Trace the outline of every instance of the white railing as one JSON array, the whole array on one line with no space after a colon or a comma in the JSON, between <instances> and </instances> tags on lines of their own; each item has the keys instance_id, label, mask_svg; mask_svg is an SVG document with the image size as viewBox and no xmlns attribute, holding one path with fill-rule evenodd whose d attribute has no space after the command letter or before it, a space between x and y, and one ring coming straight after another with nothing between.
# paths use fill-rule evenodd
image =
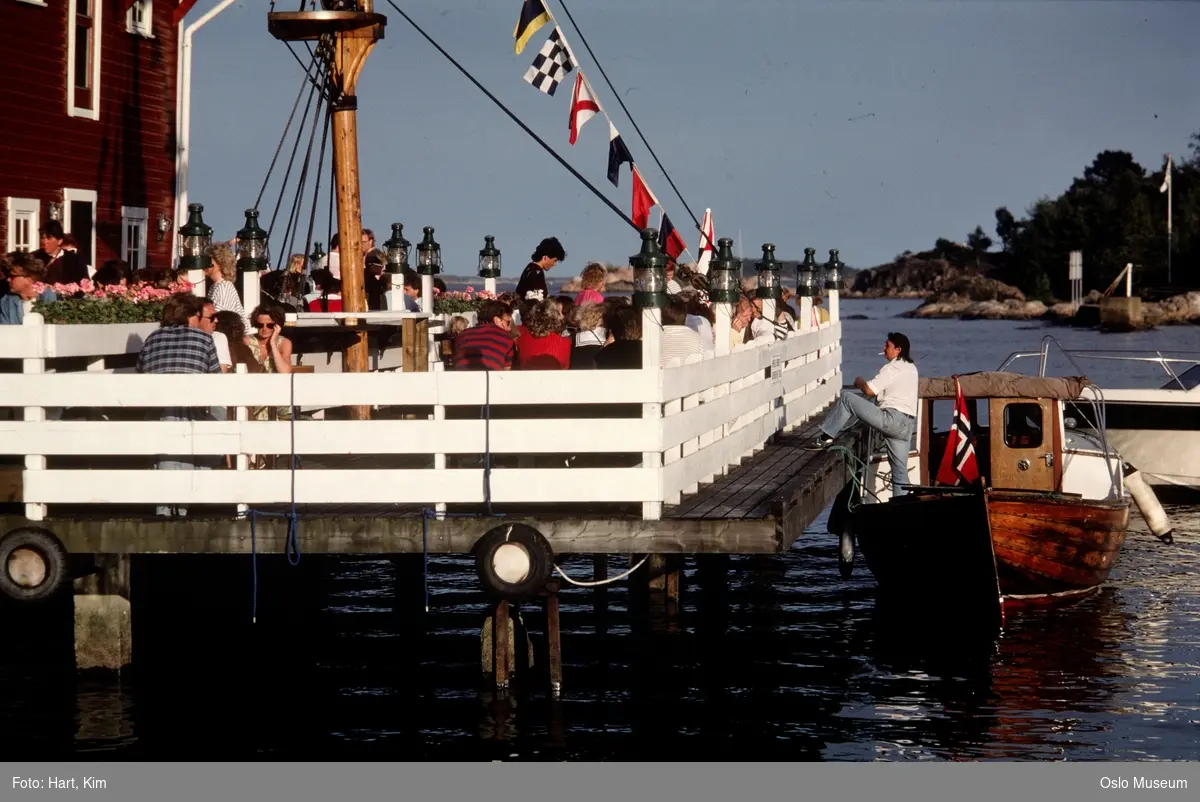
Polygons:
<instances>
[{"instance_id":1,"label":"white railing","mask_svg":"<svg viewBox=\"0 0 1200 802\"><path fill-rule=\"evenodd\" d=\"M0 421L0 455L24 457L23 497L30 520L44 519L47 505L238 504L240 509L269 504L419 504L444 513L447 504L641 503L644 519L660 518L663 508L727 471L777 433L798 426L824 410L840 388L840 322L772 342L757 342L721 356L662 367L613 371L452 372L439 369L422 373L247 375L145 375L99 372L47 373L44 358L74 348L79 328L113 329L93 337L97 348L109 348L122 336L115 327L30 326L0 328L4 357L23 356L26 372L0 375L3 406L20 409L13 420ZM45 409L84 406L101 409L142 408L149 417L162 407L235 407L228 421L46 420ZM406 459L419 467L323 469L306 466L294 473L288 469L248 470L246 454L289 455L319 459L333 455L383 455ZM248 421L248 407L329 408L355 405L403 409L408 419ZM237 470L154 471L155 454L213 458L236 455ZM49 467L47 461L66 456L78 458L144 457L145 469L97 470ZM570 467L571 461L537 458L546 455L626 455L610 461L627 467ZM496 467L485 474L479 455L518 455L520 467ZM596 406L605 406L612 417L595 416Z\"/></svg>"}]
</instances>

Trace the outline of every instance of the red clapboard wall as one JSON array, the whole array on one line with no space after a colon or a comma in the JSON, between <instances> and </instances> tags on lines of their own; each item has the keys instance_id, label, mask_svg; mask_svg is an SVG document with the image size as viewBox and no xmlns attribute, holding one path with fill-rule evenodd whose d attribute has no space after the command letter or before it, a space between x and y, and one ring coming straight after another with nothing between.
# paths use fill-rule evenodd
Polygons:
<instances>
[{"instance_id":1,"label":"red clapboard wall","mask_svg":"<svg viewBox=\"0 0 1200 802\"><path fill-rule=\"evenodd\" d=\"M121 257L144 262L136 267L170 267L172 241L179 222L174 220L176 68L178 27L173 22L174 0L138 0L128 12L126 0L0 0L0 245L5 251L32 240L30 251L40 247L36 228L51 219L51 204L62 204L60 219L66 231L75 235L93 267ZM159 241L159 218L169 218L169 229Z\"/></svg>"}]
</instances>

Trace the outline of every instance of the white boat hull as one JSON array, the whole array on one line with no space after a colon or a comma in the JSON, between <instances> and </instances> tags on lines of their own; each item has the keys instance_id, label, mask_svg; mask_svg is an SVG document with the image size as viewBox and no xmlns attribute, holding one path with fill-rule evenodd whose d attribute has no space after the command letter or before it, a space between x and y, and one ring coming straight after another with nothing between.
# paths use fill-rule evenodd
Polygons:
<instances>
[{"instance_id":1,"label":"white boat hull","mask_svg":"<svg viewBox=\"0 0 1200 802\"><path fill-rule=\"evenodd\" d=\"M1200 491L1200 430L1183 430L1111 429L1107 433L1108 442L1121 454L1123 459L1141 471L1145 479L1152 485L1184 486Z\"/></svg>"}]
</instances>

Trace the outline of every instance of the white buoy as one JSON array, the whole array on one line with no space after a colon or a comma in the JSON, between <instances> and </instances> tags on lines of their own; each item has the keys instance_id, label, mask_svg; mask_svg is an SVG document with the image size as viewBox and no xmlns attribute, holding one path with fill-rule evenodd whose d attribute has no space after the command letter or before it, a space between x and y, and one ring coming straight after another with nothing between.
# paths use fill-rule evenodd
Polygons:
<instances>
[{"instance_id":1,"label":"white buoy","mask_svg":"<svg viewBox=\"0 0 1200 802\"><path fill-rule=\"evenodd\" d=\"M1129 465L1128 472L1124 477L1124 482L1139 510L1154 535L1165 542L1171 542L1173 538L1173 528L1164 510L1151 487L1146 483L1137 469Z\"/></svg>"}]
</instances>

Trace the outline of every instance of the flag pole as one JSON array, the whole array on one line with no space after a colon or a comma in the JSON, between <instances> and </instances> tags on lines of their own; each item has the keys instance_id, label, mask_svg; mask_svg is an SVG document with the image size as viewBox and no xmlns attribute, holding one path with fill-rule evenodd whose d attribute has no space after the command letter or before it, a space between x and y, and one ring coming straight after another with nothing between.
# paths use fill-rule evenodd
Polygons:
<instances>
[{"instance_id":1,"label":"flag pole","mask_svg":"<svg viewBox=\"0 0 1200 802\"><path fill-rule=\"evenodd\" d=\"M1172 285L1172 247L1173 243L1172 228L1172 200L1173 186L1168 179L1167 194L1167 257L1168 279L1168 286ZM1168 178L1170 174L1171 166L1170 157L1168 155Z\"/></svg>"}]
</instances>

